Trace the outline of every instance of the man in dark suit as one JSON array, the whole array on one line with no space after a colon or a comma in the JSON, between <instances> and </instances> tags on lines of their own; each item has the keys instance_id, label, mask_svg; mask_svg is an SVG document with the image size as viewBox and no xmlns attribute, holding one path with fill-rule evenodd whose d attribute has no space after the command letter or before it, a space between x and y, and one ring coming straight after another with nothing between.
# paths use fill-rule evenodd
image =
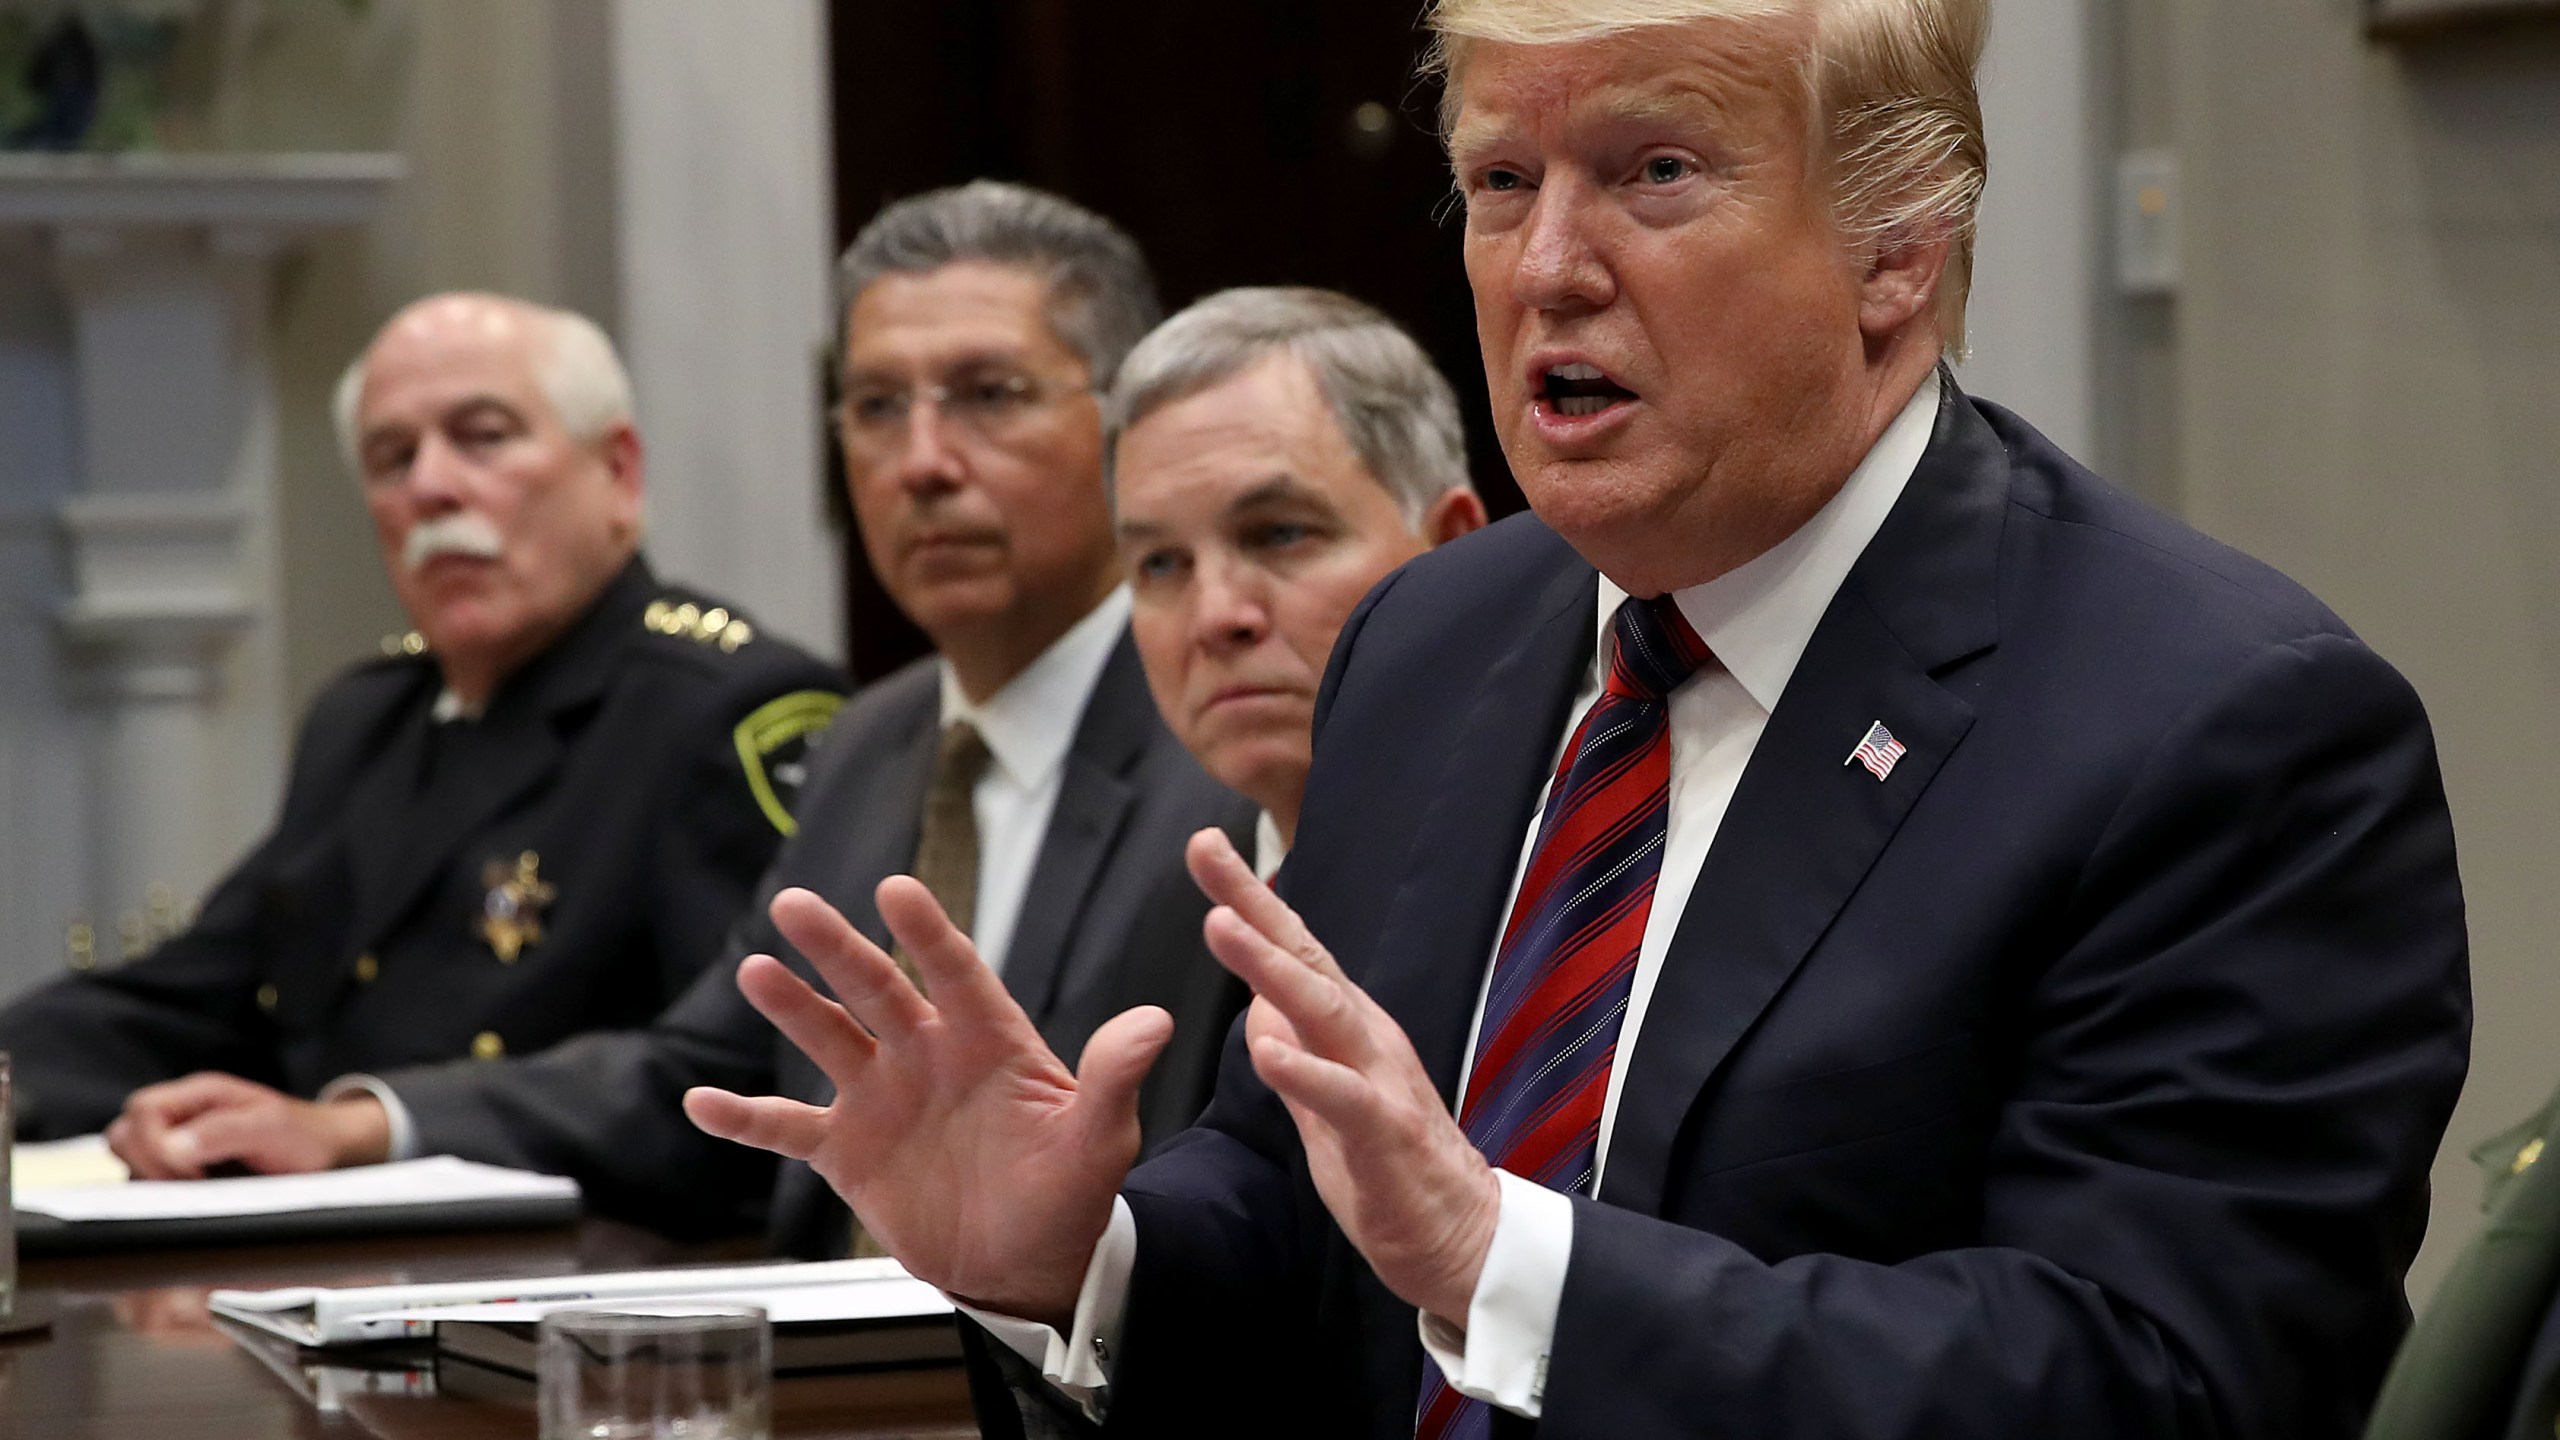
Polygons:
<instances>
[{"instance_id":1,"label":"man in dark suit","mask_svg":"<svg viewBox=\"0 0 2560 1440\"><path fill-rule=\"evenodd\" d=\"M1129 356L1111 390L1110 459L1117 533L1133 596L1132 630L1161 714L1210 773L1263 808L1254 854L1256 872L1271 875L1292 843L1310 761L1311 724L1324 666L1343 624L1363 596L1400 563L1485 524L1485 510L1468 477L1463 429L1454 392L1423 349L1382 313L1346 295L1306 287L1243 287L1209 295L1160 325Z\"/></svg>"},{"instance_id":2,"label":"man in dark suit","mask_svg":"<svg viewBox=\"0 0 2560 1440\"><path fill-rule=\"evenodd\" d=\"M845 393L838 418L854 509L867 553L890 594L935 642L937 653L857 693L809 759L798 832L775 859L758 899L700 983L645 1027L594 1035L503 1066L452 1065L385 1074L373 1130L319 1158L339 1164L386 1155L393 1113L413 1125L416 1148L576 1176L593 1206L680 1233L730 1230L763 1212L776 1248L791 1254L842 1254L849 1236L845 1210L805 1168L709 1139L684 1120L678 1099L692 1085L778 1090L823 1102L830 1087L740 996L731 978L740 955L785 949L761 912L778 889L813 888L885 940L868 898L881 878L910 869L929 875L950 910L967 916L987 963L1058 1053L1076 1055L1099 1022L1134 1004L1161 1004L1202 1037L1221 1034L1241 1003L1240 989L1200 951L1201 896L1181 878L1182 840L1205 825L1251 834L1253 807L1206 775L1157 718L1131 639L1103 479L1098 389L1158 316L1152 280L1133 242L1105 220L1048 194L984 182L891 205L856 238L840 265ZM1186 1126L1204 1104L1217 1053L1202 1043L1192 1063L1156 1076L1145 1115L1159 1135Z\"/></svg>"},{"instance_id":3,"label":"man in dark suit","mask_svg":"<svg viewBox=\"0 0 2560 1440\"><path fill-rule=\"evenodd\" d=\"M1257 991L1203 1122L1140 1167L1128 1106L1166 1027L1143 1010L1108 1022L1070 1076L971 969L967 945L910 881L878 897L926 993L807 894L779 895L774 913L838 998L756 960L739 982L863 1107L701 1092L686 1103L705 1128L809 1159L907 1266L987 1317L1037 1421L1135 1435L2349 1436L2406 1317L2399 1284L2424 1222L2426 1171L2463 1073L2468 1018L2461 899L2432 741L2410 688L2297 586L2110 491L2011 416L1958 394L1940 358L1960 346L1970 218L1986 172L1972 77L1989 23L1979 0L1762 7L1445 0L1450 139L1494 415L1534 513L1417 560L1375 591L1334 652L1297 843L1275 896L1213 835L1193 843L1213 951Z\"/></svg>"},{"instance_id":4,"label":"man in dark suit","mask_svg":"<svg viewBox=\"0 0 2560 1440\"><path fill-rule=\"evenodd\" d=\"M17 1066L19 1134L33 1138L98 1131L137 1092L139 1124L173 1124L219 1098L341 1119L308 1099L351 1072L544 1047L581 1030L634 1023L682 992L745 903L792 817L776 775L841 702L841 678L722 602L657 580L639 554L642 453L621 368L604 336L582 318L499 297L455 294L419 302L392 320L348 373L339 418L397 595L417 628L322 691L305 722L276 828L211 893L197 922L136 962L52 983L0 1012L0 1041ZM182 1143L143 1173L193 1174L207 1159Z\"/></svg>"}]
</instances>

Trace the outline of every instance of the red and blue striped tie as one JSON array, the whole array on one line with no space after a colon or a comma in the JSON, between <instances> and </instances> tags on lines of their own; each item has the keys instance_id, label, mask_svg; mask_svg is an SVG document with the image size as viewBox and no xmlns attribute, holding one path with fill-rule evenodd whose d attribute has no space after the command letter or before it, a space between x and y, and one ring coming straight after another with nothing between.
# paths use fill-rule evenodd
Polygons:
<instances>
[{"instance_id":1,"label":"red and blue striped tie","mask_svg":"<svg viewBox=\"0 0 2560 1440\"><path fill-rule=\"evenodd\" d=\"M1573 735L1551 787L1534 850L1497 953L1460 1118L1467 1135L1495 1166L1554 1190L1590 1192L1605 1095L1665 845L1670 766L1668 695L1710 660L1707 648L1667 597L1623 602L1613 620L1615 641L1606 685ZM1415 1430L1420 1440L1480 1440L1491 1433L1491 1409L1449 1388L1441 1370L1427 1356Z\"/></svg>"}]
</instances>

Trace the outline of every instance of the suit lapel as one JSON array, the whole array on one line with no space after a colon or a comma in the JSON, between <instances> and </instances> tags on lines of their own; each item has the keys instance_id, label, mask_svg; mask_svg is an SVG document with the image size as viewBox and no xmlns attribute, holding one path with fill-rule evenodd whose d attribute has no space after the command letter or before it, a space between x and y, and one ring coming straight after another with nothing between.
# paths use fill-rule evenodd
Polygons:
<instances>
[{"instance_id":1,"label":"suit lapel","mask_svg":"<svg viewBox=\"0 0 2560 1440\"><path fill-rule=\"evenodd\" d=\"M1007 986L1036 1025L1046 1026L1058 1001L1077 923L1137 796L1126 777L1159 725L1131 639L1124 632L1099 676L1065 759L1059 795L1024 896L1003 973Z\"/></svg>"},{"instance_id":2,"label":"suit lapel","mask_svg":"<svg viewBox=\"0 0 2560 1440\"><path fill-rule=\"evenodd\" d=\"M841 798L811 796L855 819L830 824L829 834L841 832L845 844L828 897L865 936L886 949L892 942L875 906L874 893L882 879L913 871L923 812L937 753L939 730L938 689L927 687L922 702L898 733L883 739L877 756L848 755L847 762L863 769Z\"/></svg>"},{"instance_id":3,"label":"suit lapel","mask_svg":"<svg viewBox=\"0 0 2560 1440\"><path fill-rule=\"evenodd\" d=\"M1996 439L1946 379L1938 430L1903 496L1826 611L1747 765L1671 941L1627 1066L1602 1189L1603 1200L1645 1213L1661 1212L1682 1124L1704 1089L1832 923L1972 724L1972 708L1933 678L1933 672L1990 646L1996 638L1996 566L2008 474ZM1884 782L1847 760L1870 726L1881 719L1908 748Z\"/></svg>"},{"instance_id":4,"label":"suit lapel","mask_svg":"<svg viewBox=\"0 0 2560 1440\"><path fill-rule=\"evenodd\" d=\"M1400 1019L1442 1095L1453 1098L1478 986L1450 984L1452 975L1480 976L1489 958L1533 813L1551 773L1573 697L1591 662L1596 636L1596 575L1576 558L1549 581L1522 642L1492 665L1465 704L1465 720L1441 767L1433 801L1415 834L1409 866L1372 953L1382 959L1361 979L1379 1003Z\"/></svg>"},{"instance_id":5,"label":"suit lapel","mask_svg":"<svg viewBox=\"0 0 2560 1440\"><path fill-rule=\"evenodd\" d=\"M1838 913L1971 722L1971 710L1916 669L1863 605L1827 618L1756 747L1678 924L1630 1056L1601 1198L1648 1214L1659 1210L1676 1132L1695 1098ZM1884 783L1847 759L1872 721L1882 718L1909 748Z\"/></svg>"}]
</instances>

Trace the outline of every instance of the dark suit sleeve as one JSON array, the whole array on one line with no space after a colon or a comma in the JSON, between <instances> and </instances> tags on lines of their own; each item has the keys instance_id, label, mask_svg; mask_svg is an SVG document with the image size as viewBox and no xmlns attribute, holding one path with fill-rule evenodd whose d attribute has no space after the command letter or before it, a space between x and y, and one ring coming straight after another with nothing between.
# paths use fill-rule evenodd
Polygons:
<instances>
[{"instance_id":1,"label":"dark suit sleeve","mask_svg":"<svg viewBox=\"0 0 2560 1440\"><path fill-rule=\"evenodd\" d=\"M2060 953L2024 957L2023 1047L1987 1156L1980 1247L1881 1265L1816 1254L1769 1265L1716 1236L1581 1200L1539 1432L1552 1437L1708 1434L1736 1415L1770 1436L2348 1436L2406 1318L2399 1281L2424 1225L2426 1156L2462 1075L2467 1015L2461 908L2448 818L2424 716L2404 681L2352 640L2322 635L2262 653L2165 734L2078 880Z\"/></svg>"},{"instance_id":2,"label":"dark suit sleeve","mask_svg":"<svg viewBox=\"0 0 2560 1440\"><path fill-rule=\"evenodd\" d=\"M117 1116L128 1094L140 1087L205 1069L222 1070L280 1086L274 1027L257 1003L258 986L265 971L258 941L260 877L271 861L272 839L218 886L189 930L146 956L111 970L58 978L0 1012L0 1049L12 1057L18 1138L40 1140L96 1132Z\"/></svg>"},{"instance_id":3,"label":"dark suit sleeve","mask_svg":"<svg viewBox=\"0 0 2560 1440\"><path fill-rule=\"evenodd\" d=\"M678 1001L646 1029L589 1032L535 1055L493 1066L467 1060L403 1071L383 1077L410 1112L422 1151L577 1178L590 1208L680 1236L721 1234L755 1227L773 1182L773 1156L704 1135L681 1113L681 1094L698 1084L759 1095L771 1091L776 1034L737 991L737 961L755 952L789 954L762 913L778 881L761 888L730 940Z\"/></svg>"},{"instance_id":4,"label":"dark suit sleeve","mask_svg":"<svg viewBox=\"0 0 2560 1440\"><path fill-rule=\"evenodd\" d=\"M0 1011L0 1048L12 1057L18 1137L34 1140L97 1132L117 1116L127 1096L137 1088L202 1070L221 1070L283 1088L276 1027L259 1002L260 987L272 971L276 927L289 919L278 907L292 853L328 828L330 798L348 782L350 751L378 718L383 690L377 683L339 684L316 701L295 746L295 767L275 827L208 895L195 922L144 957L103 970L54 980Z\"/></svg>"}]
</instances>

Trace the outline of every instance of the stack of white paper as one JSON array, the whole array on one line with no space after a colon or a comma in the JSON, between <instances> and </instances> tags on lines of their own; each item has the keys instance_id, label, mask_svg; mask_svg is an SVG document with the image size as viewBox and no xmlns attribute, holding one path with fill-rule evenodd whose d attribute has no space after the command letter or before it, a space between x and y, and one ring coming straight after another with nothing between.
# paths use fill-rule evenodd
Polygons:
<instances>
[{"instance_id":1,"label":"stack of white paper","mask_svg":"<svg viewBox=\"0 0 2560 1440\"><path fill-rule=\"evenodd\" d=\"M919 1319L953 1314L953 1304L934 1289L910 1277L893 1258L857 1260L331 1289L304 1286L264 1291L220 1290L208 1297L213 1312L313 1347L425 1336L441 1321L534 1321L550 1308L609 1300L619 1309L646 1309L651 1302L756 1304L765 1307L775 1323Z\"/></svg>"},{"instance_id":2,"label":"stack of white paper","mask_svg":"<svg viewBox=\"0 0 2560 1440\"><path fill-rule=\"evenodd\" d=\"M578 1188L573 1180L440 1157L301 1175L254 1176L196 1181L134 1181L40 1189L17 1196L18 1209L68 1222L173 1221L503 1200L577 1200Z\"/></svg>"}]
</instances>

